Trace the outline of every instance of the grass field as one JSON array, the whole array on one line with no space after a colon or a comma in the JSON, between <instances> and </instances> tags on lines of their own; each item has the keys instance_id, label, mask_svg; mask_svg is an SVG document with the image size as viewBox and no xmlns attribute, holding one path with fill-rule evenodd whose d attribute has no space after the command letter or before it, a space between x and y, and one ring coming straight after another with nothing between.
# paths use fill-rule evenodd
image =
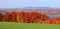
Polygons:
<instances>
[{"instance_id":1,"label":"grass field","mask_svg":"<svg viewBox=\"0 0 60 29\"><path fill-rule=\"evenodd\" d=\"M58 24L31 24L23 23L19 23L7 22L0 22L0 29L60 29L60 25Z\"/></svg>"}]
</instances>

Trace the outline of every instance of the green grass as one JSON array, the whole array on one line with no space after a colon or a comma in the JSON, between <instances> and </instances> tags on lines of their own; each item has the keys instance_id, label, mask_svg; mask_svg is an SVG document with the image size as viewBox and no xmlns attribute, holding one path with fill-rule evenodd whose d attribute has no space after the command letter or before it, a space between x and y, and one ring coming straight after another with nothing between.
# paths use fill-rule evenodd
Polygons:
<instances>
[{"instance_id":1,"label":"green grass","mask_svg":"<svg viewBox=\"0 0 60 29\"><path fill-rule=\"evenodd\" d=\"M33 24L21 23L17 23L5 22L0 22L0 29L60 29L60 24Z\"/></svg>"}]
</instances>

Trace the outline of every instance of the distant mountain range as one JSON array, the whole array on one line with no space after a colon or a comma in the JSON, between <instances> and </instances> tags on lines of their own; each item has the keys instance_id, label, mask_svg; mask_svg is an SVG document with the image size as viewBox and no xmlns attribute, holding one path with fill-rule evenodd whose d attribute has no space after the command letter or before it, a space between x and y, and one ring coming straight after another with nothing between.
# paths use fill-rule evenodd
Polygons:
<instances>
[{"instance_id":1,"label":"distant mountain range","mask_svg":"<svg viewBox=\"0 0 60 29\"><path fill-rule=\"evenodd\" d=\"M39 12L46 11L56 11L54 10L59 11L60 11L60 8L56 8L44 7L26 7L22 8L4 8L0 9L1 13L12 12L16 12L25 11L23 12L35 11Z\"/></svg>"},{"instance_id":2,"label":"distant mountain range","mask_svg":"<svg viewBox=\"0 0 60 29\"><path fill-rule=\"evenodd\" d=\"M2 8L0 9L0 13L6 14L4 13L9 12L21 12L22 11L27 12L34 11L44 13L50 13L50 15L48 16L52 17L56 17L53 15L52 16L50 12L54 13L53 12L57 13L58 16L60 16L60 8L56 8L44 7L25 7L23 8Z\"/></svg>"}]
</instances>

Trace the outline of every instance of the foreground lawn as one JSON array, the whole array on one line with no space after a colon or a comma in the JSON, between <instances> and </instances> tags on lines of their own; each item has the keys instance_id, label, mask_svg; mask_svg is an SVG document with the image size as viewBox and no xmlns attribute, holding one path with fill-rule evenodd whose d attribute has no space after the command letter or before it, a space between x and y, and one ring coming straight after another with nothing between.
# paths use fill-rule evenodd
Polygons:
<instances>
[{"instance_id":1,"label":"foreground lawn","mask_svg":"<svg viewBox=\"0 0 60 29\"><path fill-rule=\"evenodd\" d=\"M32 24L22 23L18 23L6 22L0 22L0 29L60 29L60 24Z\"/></svg>"}]
</instances>

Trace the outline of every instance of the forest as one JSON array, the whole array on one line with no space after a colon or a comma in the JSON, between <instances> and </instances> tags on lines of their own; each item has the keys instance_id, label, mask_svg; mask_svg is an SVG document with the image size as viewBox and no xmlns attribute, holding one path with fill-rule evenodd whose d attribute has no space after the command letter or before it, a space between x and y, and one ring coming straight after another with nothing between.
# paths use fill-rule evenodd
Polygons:
<instances>
[{"instance_id":1,"label":"forest","mask_svg":"<svg viewBox=\"0 0 60 29\"><path fill-rule=\"evenodd\" d=\"M0 13L0 22L14 22L27 23L38 23L43 24L41 23L48 24L60 24L60 18L59 17L53 18L48 18L50 17L45 14L40 13L36 12L11 12L13 13L8 12L4 14Z\"/></svg>"}]
</instances>

